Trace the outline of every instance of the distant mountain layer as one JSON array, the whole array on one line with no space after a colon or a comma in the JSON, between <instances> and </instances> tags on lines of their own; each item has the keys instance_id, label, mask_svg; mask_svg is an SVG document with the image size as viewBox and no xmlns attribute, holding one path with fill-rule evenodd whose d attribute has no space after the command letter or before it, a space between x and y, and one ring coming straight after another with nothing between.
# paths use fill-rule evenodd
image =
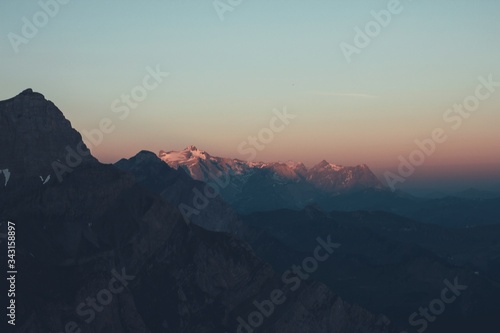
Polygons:
<instances>
[{"instance_id":1,"label":"distant mountain layer","mask_svg":"<svg viewBox=\"0 0 500 333\"><path fill-rule=\"evenodd\" d=\"M304 164L292 161L271 163L257 162L248 162L237 159L215 157L204 151L198 149L194 146L190 146L181 151L160 152L159 157L170 166L175 169L182 168L194 179L213 184L218 178L229 178L229 184L221 189L221 196L236 209L241 212L247 212L269 210L280 208L301 208L308 204L319 201L318 196L332 196L367 189L385 189L380 181L366 165L351 166L347 167L329 163L325 160L308 170Z\"/></svg>"},{"instance_id":2,"label":"distant mountain layer","mask_svg":"<svg viewBox=\"0 0 500 333\"><path fill-rule=\"evenodd\" d=\"M300 210L310 206L317 206L326 211L355 211L362 210L391 212L424 222L454 227L495 224L500 222L500 195L493 193L470 189L452 196L434 199L418 198L400 191L393 192L382 184L366 165L344 167L323 161L308 170L304 164L290 161L285 163L248 162L237 159L215 157L191 145L182 151L160 152L159 157L172 168L184 171L194 179L207 183L228 184L219 188L221 196L234 210L243 214L280 209Z\"/></svg>"}]
</instances>

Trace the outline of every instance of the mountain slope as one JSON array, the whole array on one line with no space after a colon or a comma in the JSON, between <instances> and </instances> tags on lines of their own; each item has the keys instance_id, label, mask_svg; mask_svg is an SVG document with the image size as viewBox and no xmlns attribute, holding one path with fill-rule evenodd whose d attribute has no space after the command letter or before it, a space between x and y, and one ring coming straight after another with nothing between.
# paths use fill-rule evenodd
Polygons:
<instances>
[{"instance_id":1,"label":"mountain slope","mask_svg":"<svg viewBox=\"0 0 500 333\"><path fill-rule=\"evenodd\" d=\"M337 254L328 265L319 267L314 277L338 292L346 300L359 304L373 311L385 313L394 321L409 332L415 331L415 326L409 324L409 317L440 295L444 287L443 281L456 279L467 286L467 291L451 305L446 305L446 310L437 321L430 323L426 332L445 332L496 331L500 327L495 317L500 309L497 300L500 295L500 283L499 266L500 248L497 241L500 231L498 226L464 230L444 228L420 223L391 214L380 212L339 212L325 213L310 207L301 211L284 210L256 213L243 217L244 224L256 230L245 237L259 255L271 263L275 269L280 270L303 257L311 245L310 239L317 235L331 235L334 240L342 245Z\"/></svg>"},{"instance_id":2,"label":"mountain slope","mask_svg":"<svg viewBox=\"0 0 500 333\"><path fill-rule=\"evenodd\" d=\"M123 159L114 164L116 167L134 175L135 179L140 185L154 193L157 193L169 203L179 208L179 210L185 214L185 220L189 223L193 223L208 230L237 233L239 229L243 227L235 211L217 195L214 197L212 190L202 181L194 180L181 168L177 170L172 168L167 164L160 160L154 153L143 151L129 159ZM201 208L198 200L201 200Z\"/></svg>"},{"instance_id":3,"label":"mountain slope","mask_svg":"<svg viewBox=\"0 0 500 333\"><path fill-rule=\"evenodd\" d=\"M11 100L0 102L0 170L9 169L12 175L6 186L0 186L0 220L3 234L8 220L16 224L17 261L20 268L17 284L17 324L2 331L40 333L74 331L103 333L142 332L210 332L237 331L239 317L245 317L255 309L252 301L268 299L270 289L283 287L278 277L269 266L256 257L246 244L226 234L209 232L191 224L187 225L179 211L160 197L136 183L134 176L109 165L100 164L89 154L76 163L60 182L56 176L43 183L39 177L50 174L54 161L65 162L68 148L88 153L79 135L56 107L41 95L28 90ZM323 285L307 281L297 293L283 289L287 301L260 325L258 332L395 332L386 319L373 315L359 307L344 302ZM120 289L115 284L119 279L124 286Z\"/></svg>"}]
</instances>

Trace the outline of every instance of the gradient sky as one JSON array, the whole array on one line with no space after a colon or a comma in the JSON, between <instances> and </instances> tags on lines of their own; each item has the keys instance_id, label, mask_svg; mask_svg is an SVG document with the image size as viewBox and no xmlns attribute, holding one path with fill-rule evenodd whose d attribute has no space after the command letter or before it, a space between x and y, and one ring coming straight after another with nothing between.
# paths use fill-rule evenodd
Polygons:
<instances>
[{"instance_id":1,"label":"gradient sky","mask_svg":"<svg viewBox=\"0 0 500 333\"><path fill-rule=\"evenodd\" d=\"M270 122L273 108L286 108L298 117L257 155L257 160L299 160L310 166L324 159L334 163L348 165L366 163L380 175L387 169L395 171L400 153L406 156L415 148L414 140L427 138L435 127L450 127L441 120L446 110L474 92L479 77L491 74L500 82L500 1L428 0L401 0L403 9L359 55L354 55L352 63L347 63L339 46L341 42L353 43L355 25L363 28L372 18L370 12L387 8L388 1L339 1L245 0L221 21L210 0L117 1L89 0L68 2L16 55L8 38L8 32L21 34L23 16L30 20L40 7L37 1L1 0L0 5L0 99L7 99L30 87L42 93L56 104L79 131L94 129L103 117L111 118L116 127L92 153L104 162L113 162L122 157L129 157L143 149L154 151L182 149L191 143L215 155L242 158L236 147L250 135L255 135ZM500 88L456 131L449 131L449 138L421 167L420 175L452 170L484 178L485 172L496 173L500 164ZM123 121L111 110L112 102L142 82L147 66L154 67L158 64L171 75Z\"/></svg>"}]
</instances>

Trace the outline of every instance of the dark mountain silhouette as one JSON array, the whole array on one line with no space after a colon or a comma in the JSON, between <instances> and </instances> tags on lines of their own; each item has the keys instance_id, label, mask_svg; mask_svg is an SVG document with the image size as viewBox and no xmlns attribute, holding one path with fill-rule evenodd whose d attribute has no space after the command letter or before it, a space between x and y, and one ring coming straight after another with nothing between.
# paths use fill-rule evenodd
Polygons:
<instances>
[{"instance_id":1,"label":"dark mountain silhouette","mask_svg":"<svg viewBox=\"0 0 500 333\"><path fill-rule=\"evenodd\" d=\"M311 245L307 240L316 235L331 235L335 242L341 243L342 247L329 265L320 267L314 276L340 294L344 299L360 304L371 311L384 313L410 333L421 326L412 327L409 323L410 315L440 296L444 286L443 281L457 279L469 288L453 305L447 306L446 312L428 327L426 332L463 332L478 331L485 332L500 328L495 316L500 310L498 302L500 295L500 244L498 240L500 233L500 226L463 229L449 229L421 223L392 214L381 212L337 212L325 213L311 207L302 211L282 210L252 214L243 218L244 222L255 231L245 237L259 256L270 262L276 270L280 270L303 257Z\"/></svg>"},{"instance_id":2,"label":"dark mountain silhouette","mask_svg":"<svg viewBox=\"0 0 500 333\"><path fill-rule=\"evenodd\" d=\"M322 212L319 205L310 205L304 211L279 210L255 213L243 217L244 225L238 220L230 223L237 223L236 234L249 242L259 255L269 261L277 271L285 271L289 266L302 260L313 245L314 235L332 235L336 241L343 244L342 248L328 266L319 268L314 277L319 279L344 298L354 303L358 303L376 313L386 313L402 327L407 327L410 333L413 328L409 326L409 316L439 295L443 288L443 280L458 278L469 286L470 293L459 302L447 309L446 314L429 328L428 332L465 332L481 328L485 330L496 326L495 312L500 310L496 300L500 295L499 283L500 279L500 244L497 240L500 233L500 224L462 229L422 223L397 215L380 211L342 211ZM393 193L382 189L374 189L337 196L336 206L349 210L368 203L378 208L388 203L387 210L393 210L393 206L402 211L419 212L435 205L438 213L443 214L450 210L447 216L441 218L456 227L461 225L454 222L451 214L454 209L476 216L475 221L480 221L485 215L467 204L480 204L482 199L472 201L452 197L435 200L416 198L402 192ZM177 172L186 175L182 168L175 170L161 165L152 153L147 153L151 160L147 170L154 164L156 172L143 172L144 166L140 166L134 171L151 190L162 192L169 187L162 186L155 190L155 179L162 169L168 169L168 174ZM449 208L447 201L455 208Z\"/></svg>"},{"instance_id":3,"label":"dark mountain silhouette","mask_svg":"<svg viewBox=\"0 0 500 333\"><path fill-rule=\"evenodd\" d=\"M110 165L103 165L90 155L80 136L57 108L40 94L27 90L14 98L0 103L0 170L9 170L11 175L7 184L0 187L0 215L3 231L7 221L16 222L17 260L20 272L17 283L17 325L2 331L40 333L73 331L106 333L129 332L237 332L237 317L247 318L255 309L253 302L268 299L271 290L284 287L269 265L259 259L245 243L228 234L211 232L186 222L177 208L152 191L147 190L136 181L137 176ZM257 332L396 332L385 317L374 315L356 305L349 305L322 284L306 280L298 293L283 289L287 301L276 308L272 315L264 318ZM173 184L182 192L183 175L173 175ZM61 179L55 175L56 169L66 171ZM118 279L125 287L117 291ZM84 308L88 316L80 315ZM166 176L163 186L170 180Z\"/></svg>"},{"instance_id":4,"label":"dark mountain silhouette","mask_svg":"<svg viewBox=\"0 0 500 333\"><path fill-rule=\"evenodd\" d=\"M186 220L211 231L218 231L236 233L243 227L236 212L227 204L226 204L218 194L204 182L192 179L183 169L175 170L162 161L161 161L153 152L142 151L135 156L129 159L123 159L114 164L119 169L129 172L135 176L135 181L146 189L159 194L169 203L176 207L185 214Z\"/></svg>"}]
</instances>

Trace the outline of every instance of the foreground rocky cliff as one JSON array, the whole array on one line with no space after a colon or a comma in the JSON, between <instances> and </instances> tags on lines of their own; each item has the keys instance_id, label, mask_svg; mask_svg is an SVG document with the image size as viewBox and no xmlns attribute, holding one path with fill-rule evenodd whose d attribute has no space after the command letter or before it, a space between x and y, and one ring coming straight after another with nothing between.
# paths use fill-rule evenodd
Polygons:
<instances>
[{"instance_id":1,"label":"foreground rocky cliff","mask_svg":"<svg viewBox=\"0 0 500 333\"><path fill-rule=\"evenodd\" d=\"M305 280L297 291L290 290L268 265L260 260L245 243L227 234L210 232L192 224L187 224L177 207L170 205L158 195L148 192L136 183L134 176L109 165L103 165L91 156L81 137L55 106L41 95L28 90L14 98L0 103L0 170L8 170L5 184L0 184L0 219L3 234L8 220L16 224L16 233L18 277L16 299L16 326L8 326L7 332L47 333L52 332L91 332L95 333L136 332L322 332L395 332L385 317L373 315L358 306L347 304L322 284ZM255 302L260 304L269 299L273 290L283 290L280 299L287 299L272 310L257 312Z\"/></svg>"}]
</instances>

